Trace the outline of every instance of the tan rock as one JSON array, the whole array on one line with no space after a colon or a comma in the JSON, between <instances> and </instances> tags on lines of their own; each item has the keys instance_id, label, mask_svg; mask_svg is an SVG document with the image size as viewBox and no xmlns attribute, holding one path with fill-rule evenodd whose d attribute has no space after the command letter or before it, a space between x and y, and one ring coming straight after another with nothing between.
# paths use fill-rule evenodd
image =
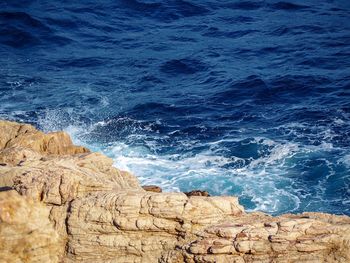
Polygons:
<instances>
[{"instance_id":1,"label":"tan rock","mask_svg":"<svg viewBox=\"0 0 350 263\"><path fill-rule=\"evenodd\" d=\"M188 197L182 193L161 193L121 191L117 193L99 193L88 197L75 199L72 203L68 223L69 240L68 245L69 251L85 251L84 259L100 253L101 248L98 244L103 236L104 257L101 256L101 262L123 257L135 253L135 261L146 262L155 262L161 258L164 253L169 253L182 243L179 239L184 235L190 241L198 231L203 230L208 225L221 220L228 216L234 216L238 210L240 215L243 211L239 205L236 198L224 198L224 208L212 205L217 201L217 197ZM211 218L210 222L197 220L193 224L193 218L197 218L197 214ZM73 253L69 253L68 257L75 262L79 262L80 258ZM133 246L115 240L134 240ZM191 224L191 229L182 227ZM82 237L90 242L81 242ZM150 261L143 261L146 257ZM197 209L192 209L195 204ZM207 215L210 210L210 216Z\"/></svg>"},{"instance_id":2,"label":"tan rock","mask_svg":"<svg viewBox=\"0 0 350 263\"><path fill-rule=\"evenodd\" d=\"M5 121L0 121L0 149L4 149L14 147L18 148L19 147L30 149L36 152L43 154L69 155L73 154L89 152L89 149L79 146L74 146L68 134L62 131L58 132L54 132L46 134L40 131L36 130L33 126L26 124L22 124L13 122Z\"/></svg>"},{"instance_id":3,"label":"tan rock","mask_svg":"<svg viewBox=\"0 0 350 263\"><path fill-rule=\"evenodd\" d=\"M11 177L10 173L14 179L13 187L21 194L25 195L52 205L62 205L78 197L84 196L90 193L102 191L114 191L126 189L142 190L139 185L137 179L130 174L112 167L112 160L98 153L89 153L85 154L77 154L69 157L65 156L53 158L47 158L44 160L37 160L30 162L24 162L22 166L16 166L11 169L3 171L3 176ZM0 175L2 169L0 167Z\"/></svg>"},{"instance_id":4,"label":"tan rock","mask_svg":"<svg viewBox=\"0 0 350 263\"><path fill-rule=\"evenodd\" d=\"M49 214L49 209L43 205L21 196L16 191L10 191L0 192L0 262L59 262L64 252L64 244L48 218Z\"/></svg>"}]
</instances>

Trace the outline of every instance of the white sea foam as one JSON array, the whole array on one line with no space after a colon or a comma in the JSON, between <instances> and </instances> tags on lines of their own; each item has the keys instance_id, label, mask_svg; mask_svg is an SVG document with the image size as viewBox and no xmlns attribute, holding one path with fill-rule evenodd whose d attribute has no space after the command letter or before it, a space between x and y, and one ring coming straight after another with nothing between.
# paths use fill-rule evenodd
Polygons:
<instances>
[{"instance_id":1,"label":"white sea foam","mask_svg":"<svg viewBox=\"0 0 350 263\"><path fill-rule=\"evenodd\" d=\"M294 153L298 151L298 145L290 143L281 144L265 138L256 138L256 141L262 141L268 145L274 147L269 155L253 161L248 165L241 168L227 168L226 165L230 165L240 161L244 162L244 160L235 156L227 157L215 154L215 151L207 150L189 156L176 154L168 155L157 155L152 153L149 147L137 146L130 146L122 142L116 142L102 149L103 152L111 157L115 162L115 167L135 173L143 184L156 184L162 187L166 191L174 191L196 189L206 189L215 194L232 194L248 196L255 205L254 210L272 212L277 212L287 206L289 212L298 208L300 201L297 196L292 193L278 188L275 182L285 185L290 184L289 179L283 176L283 162L285 158L293 156ZM219 142L212 142L211 145L217 145ZM220 140L221 143L226 141Z\"/></svg>"},{"instance_id":2,"label":"white sea foam","mask_svg":"<svg viewBox=\"0 0 350 263\"><path fill-rule=\"evenodd\" d=\"M348 155L343 156L339 161L345 165L346 167L350 168L350 154L346 154Z\"/></svg>"}]
</instances>

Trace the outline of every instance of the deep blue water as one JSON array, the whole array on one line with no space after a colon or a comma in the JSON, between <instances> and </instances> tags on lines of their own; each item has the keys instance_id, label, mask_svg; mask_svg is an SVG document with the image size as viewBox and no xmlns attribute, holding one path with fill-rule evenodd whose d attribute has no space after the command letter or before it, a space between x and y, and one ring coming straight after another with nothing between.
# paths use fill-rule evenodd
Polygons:
<instances>
[{"instance_id":1,"label":"deep blue water","mask_svg":"<svg viewBox=\"0 0 350 263\"><path fill-rule=\"evenodd\" d=\"M319 211L350 215L350 0L320 1L228 1L222 0L184 1L136 0L112 1L63 1L11 1L1 0L0 7L0 118L29 122L46 131L64 129L72 135L75 142L103 152L113 158L117 167L135 172L143 184L158 184L168 191L199 189L207 190L212 194L237 195L248 210L260 210L275 214L287 212Z\"/></svg>"}]
</instances>

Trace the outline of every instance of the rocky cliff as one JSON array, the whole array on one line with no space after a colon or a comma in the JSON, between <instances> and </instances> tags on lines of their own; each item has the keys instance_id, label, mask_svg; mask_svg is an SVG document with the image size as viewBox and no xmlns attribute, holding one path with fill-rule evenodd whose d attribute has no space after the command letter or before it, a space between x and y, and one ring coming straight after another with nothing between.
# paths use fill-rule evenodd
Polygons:
<instances>
[{"instance_id":1,"label":"rocky cliff","mask_svg":"<svg viewBox=\"0 0 350 263\"><path fill-rule=\"evenodd\" d=\"M114 168L112 160L98 153L92 153L84 147L74 146L67 133L59 132L45 134L28 125L4 121L0 122L0 262L161 262L165 263L196 262L350 262L350 217L318 213L288 214L276 217L261 213L246 213L235 197L188 196L183 193L166 193L145 191L132 174Z\"/></svg>"}]
</instances>

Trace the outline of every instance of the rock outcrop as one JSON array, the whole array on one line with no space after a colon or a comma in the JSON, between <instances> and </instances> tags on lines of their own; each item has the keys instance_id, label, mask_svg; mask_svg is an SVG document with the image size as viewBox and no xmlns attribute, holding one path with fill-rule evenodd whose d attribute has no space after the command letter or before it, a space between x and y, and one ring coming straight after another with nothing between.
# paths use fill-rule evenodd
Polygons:
<instances>
[{"instance_id":1,"label":"rock outcrop","mask_svg":"<svg viewBox=\"0 0 350 263\"><path fill-rule=\"evenodd\" d=\"M350 262L350 217L318 213L290 214L274 217L261 213L246 213L236 197L220 196L211 197L198 190L194 194L174 193L161 193L158 188L142 188L134 176L113 167L113 161L99 153L92 153L84 147L74 146L66 133L60 132L45 134L28 125L4 121L0 121L0 205L0 262L160 262L164 263L197 262Z\"/></svg>"},{"instance_id":2,"label":"rock outcrop","mask_svg":"<svg viewBox=\"0 0 350 263\"><path fill-rule=\"evenodd\" d=\"M46 134L36 129L32 126L27 124L21 124L13 122L5 121L0 121L0 149L23 148L31 150L43 154L69 155L81 153L90 152L87 148L73 145L73 144L68 134L64 132L54 132Z\"/></svg>"}]
</instances>

